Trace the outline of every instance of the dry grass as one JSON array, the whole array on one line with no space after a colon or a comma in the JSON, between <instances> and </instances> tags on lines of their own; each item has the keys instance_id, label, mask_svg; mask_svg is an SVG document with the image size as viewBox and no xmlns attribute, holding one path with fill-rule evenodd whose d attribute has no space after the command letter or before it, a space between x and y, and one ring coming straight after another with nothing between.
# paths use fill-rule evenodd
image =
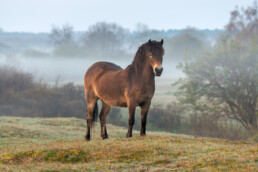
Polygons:
<instances>
[{"instance_id":1,"label":"dry grass","mask_svg":"<svg viewBox=\"0 0 258 172\"><path fill-rule=\"evenodd\" d=\"M101 140L99 135L99 125L94 130L94 136L91 142L84 141L83 137L85 133L85 121L72 118L56 118L52 119L32 118L20 118L0 117L0 171L87 171L95 170L116 171L142 171L146 170L151 171L169 171L173 170L184 171L200 170L215 171L258 171L258 143L234 142L226 140L206 138L195 138L187 136L177 135L166 133L148 133L148 137L140 137L138 132L134 132L134 137L129 139L125 139L126 129L108 125L109 140Z\"/></svg>"}]
</instances>

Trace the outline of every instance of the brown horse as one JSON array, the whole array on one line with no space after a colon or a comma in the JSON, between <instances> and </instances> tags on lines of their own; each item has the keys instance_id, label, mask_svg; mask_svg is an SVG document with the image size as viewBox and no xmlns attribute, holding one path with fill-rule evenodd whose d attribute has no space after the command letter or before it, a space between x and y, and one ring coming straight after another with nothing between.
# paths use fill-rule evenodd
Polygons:
<instances>
[{"instance_id":1,"label":"brown horse","mask_svg":"<svg viewBox=\"0 0 258 172\"><path fill-rule=\"evenodd\" d=\"M117 65L107 62L98 62L92 65L87 71L84 78L84 85L87 104L87 123L86 140L90 140L90 130L93 122L97 120L98 111L97 102L99 98L102 102L102 108L99 116L101 125L101 136L104 140L108 138L106 127L106 118L110 110L110 106L128 107L129 113L129 123L127 137L132 137L132 130L135 120L135 112L136 106L141 106L141 130L140 135L145 137L146 123L147 115L155 89L155 76L160 76L163 70L162 65L164 50L162 46L163 44L163 39L159 42L150 40L146 43L140 46L136 54L132 63L124 69Z\"/></svg>"}]
</instances>

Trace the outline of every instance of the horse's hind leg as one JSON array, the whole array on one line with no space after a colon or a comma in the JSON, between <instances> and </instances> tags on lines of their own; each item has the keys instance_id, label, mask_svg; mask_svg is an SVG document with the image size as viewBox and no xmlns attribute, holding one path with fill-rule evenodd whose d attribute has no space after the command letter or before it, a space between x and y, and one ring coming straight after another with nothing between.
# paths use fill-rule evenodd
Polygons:
<instances>
[{"instance_id":1,"label":"horse's hind leg","mask_svg":"<svg viewBox=\"0 0 258 172\"><path fill-rule=\"evenodd\" d=\"M89 141L91 136L90 135L90 130L92 126L93 118L93 112L96 104L97 107L96 101L97 103L97 98L93 92L88 91L86 96L87 104L87 129L85 138L88 142Z\"/></svg>"},{"instance_id":2,"label":"horse's hind leg","mask_svg":"<svg viewBox=\"0 0 258 172\"><path fill-rule=\"evenodd\" d=\"M102 139L107 139L108 137L106 127L106 118L110 110L110 105L109 105L102 101L102 107L99 118L100 118L101 128L101 135Z\"/></svg>"}]
</instances>

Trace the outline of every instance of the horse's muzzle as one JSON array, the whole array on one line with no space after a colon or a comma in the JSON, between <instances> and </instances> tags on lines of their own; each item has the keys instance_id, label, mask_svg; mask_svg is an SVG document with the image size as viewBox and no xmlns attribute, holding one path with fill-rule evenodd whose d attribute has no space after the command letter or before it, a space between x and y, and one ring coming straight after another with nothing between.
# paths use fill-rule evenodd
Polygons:
<instances>
[{"instance_id":1,"label":"horse's muzzle","mask_svg":"<svg viewBox=\"0 0 258 172\"><path fill-rule=\"evenodd\" d=\"M163 67L158 68L157 66L155 69L155 76L161 76L163 69Z\"/></svg>"}]
</instances>

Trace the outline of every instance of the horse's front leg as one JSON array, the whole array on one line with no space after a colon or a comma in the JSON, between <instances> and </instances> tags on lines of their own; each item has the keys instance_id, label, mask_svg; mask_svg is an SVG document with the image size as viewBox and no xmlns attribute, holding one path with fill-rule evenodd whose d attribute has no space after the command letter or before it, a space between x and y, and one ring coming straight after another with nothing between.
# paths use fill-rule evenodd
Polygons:
<instances>
[{"instance_id":1,"label":"horse's front leg","mask_svg":"<svg viewBox=\"0 0 258 172\"><path fill-rule=\"evenodd\" d=\"M146 128L147 114L151 103L149 102L147 103L145 103L141 108L141 130L140 134L141 136L145 136L146 134Z\"/></svg>"},{"instance_id":2,"label":"horse's front leg","mask_svg":"<svg viewBox=\"0 0 258 172\"><path fill-rule=\"evenodd\" d=\"M128 107L129 113L129 118L128 125L129 123L128 130L126 137L129 138L127 137L132 137L132 132L133 126L135 122L135 111L136 107L135 103L130 103Z\"/></svg>"}]
</instances>

